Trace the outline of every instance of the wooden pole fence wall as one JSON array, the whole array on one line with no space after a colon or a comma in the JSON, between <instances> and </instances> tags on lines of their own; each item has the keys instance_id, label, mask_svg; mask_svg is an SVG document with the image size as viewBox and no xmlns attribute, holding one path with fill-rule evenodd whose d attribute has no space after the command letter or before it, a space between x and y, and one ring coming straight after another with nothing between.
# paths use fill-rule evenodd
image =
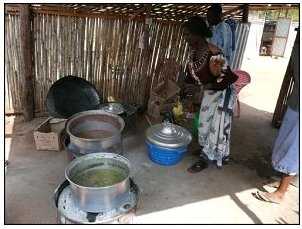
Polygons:
<instances>
[{"instance_id":1,"label":"wooden pole fence wall","mask_svg":"<svg viewBox=\"0 0 302 229\"><path fill-rule=\"evenodd\" d=\"M173 59L180 65L185 65L187 54L186 43L182 37L181 24L153 21L149 28L149 38L150 48L147 52L139 47L139 43L144 27L144 21L140 20L87 17L61 16L49 14L34 13L33 17L34 63L34 104L36 113L45 112L45 98L50 87L58 79L67 75L75 75L83 78L94 84L101 95L105 98L116 98L114 100L144 105L150 89L158 80L157 69L159 61L166 58ZM22 112L23 108L22 97L22 75L25 67L21 65L20 46L20 16L7 14L5 18L5 46L6 108L8 112Z\"/></svg>"},{"instance_id":2,"label":"wooden pole fence wall","mask_svg":"<svg viewBox=\"0 0 302 229\"><path fill-rule=\"evenodd\" d=\"M23 69L21 65L22 64L21 49L21 41L20 36L21 38L20 27L20 16L15 16L9 15L5 17L5 113L15 113L22 112L22 101L23 81L21 73L24 73Z\"/></svg>"},{"instance_id":3,"label":"wooden pole fence wall","mask_svg":"<svg viewBox=\"0 0 302 229\"><path fill-rule=\"evenodd\" d=\"M33 50L32 29L31 27L32 23L31 16L31 12L29 4L20 4L21 34L20 38L21 40L21 50L22 56L21 65L23 70L22 75L23 82L24 84L22 94L22 100L24 120L29 121L34 118L34 90L33 92L34 87L33 64Z\"/></svg>"}]
</instances>

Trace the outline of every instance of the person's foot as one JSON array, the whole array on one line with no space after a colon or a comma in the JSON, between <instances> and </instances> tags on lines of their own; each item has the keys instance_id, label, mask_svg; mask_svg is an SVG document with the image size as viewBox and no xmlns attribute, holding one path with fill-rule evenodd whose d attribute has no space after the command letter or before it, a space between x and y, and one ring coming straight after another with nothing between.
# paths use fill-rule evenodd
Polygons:
<instances>
[{"instance_id":1,"label":"person's foot","mask_svg":"<svg viewBox=\"0 0 302 229\"><path fill-rule=\"evenodd\" d=\"M257 198L258 196L260 200L272 203L280 204L283 200L284 198L284 194L277 191L272 193L266 192L257 191Z\"/></svg>"},{"instance_id":2,"label":"person's foot","mask_svg":"<svg viewBox=\"0 0 302 229\"><path fill-rule=\"evenodd\" d=\"M186 170L190 173L196 173L200 172L208 167L208 163L203 160L199 160L193 164L193 165Z\"/></svg>"}]
</instances>

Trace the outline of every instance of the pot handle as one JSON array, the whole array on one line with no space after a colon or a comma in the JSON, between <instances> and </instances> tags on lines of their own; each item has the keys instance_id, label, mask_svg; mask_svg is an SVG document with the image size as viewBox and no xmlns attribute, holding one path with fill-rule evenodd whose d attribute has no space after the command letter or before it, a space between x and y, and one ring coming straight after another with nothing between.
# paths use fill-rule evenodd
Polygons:
<instances>
[{"instance_id":1,"label":"pot handle","mask_svg":"<svg viewBox=\"0 0 302 229\"><path fill-rule=\"evenodd\" d=\"M69 185L70 185L69 181L68 180L64 180L64 182L59 185L54 192L54 196L53 197L56 207L58 207L58 203L59 197L63 190Z\"/></svg>"},{"instance_id":2,"label":"pot handle","mask_svg":"<svg viewBox=\"0 0 302 229\"><path fill-rule=\"evenodd\" d=\"M163 125L162 132L166 134L171 134L175 132L175 129L172 123L166 120L163 122Z\"/></svg>"},{"instance_id":3,"label":"pot handle","mask_svg":"<svg viewBox=\"0 0 302 229\"><path fill-rule=\"evenodd\" d=\"M87 212L87 216L86 217L89 223L90 222L95 222L96 221L96 217L97 217L99 213Z\"/></svg>"},{"instance_id":4,"label":"pot handle","mask_svg":"<svg viewBox=\"0 0 302 229\"><path fill-rule=\"evenodd\" d=\"M133 177L130 177L130 190L136 193L137 193L137 202L135 208L135 209L139 208L140 202L140 198L141 192L139 188L135 183Z\"/></svg>"}]
</instances>

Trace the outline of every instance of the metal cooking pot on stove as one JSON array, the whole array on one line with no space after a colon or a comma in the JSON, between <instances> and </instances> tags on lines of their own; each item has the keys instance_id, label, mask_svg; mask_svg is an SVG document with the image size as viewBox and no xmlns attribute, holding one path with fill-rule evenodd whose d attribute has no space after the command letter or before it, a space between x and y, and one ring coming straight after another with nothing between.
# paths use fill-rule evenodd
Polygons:
<instances>
[{"instance_id":1,"label":"metal cooking pot on stove","mask_svg":"<svg viewBox=\"0 0 302 229\"><path fill-rule=\"evenodd\" d=\"M129 196L130 184L129 178L130 176L130 164L129 160L122 156L116 154L106 153L93 153L78 158L72 161L67 167L65 171L65 178L69 181L74 200L77 206L84 211L89 212L105 212L112 209L116 206L118 206ZM120 174L119 179L115 179L110 185L90 185L96 181L96 178L104 179L108 179L113 176L107 175L110 173L100 173L97 171L115 171ZM88 173L92 174L91 177L87 176ZM101 174L97 178L95 174Z\"/></svg>"}]
</instances>

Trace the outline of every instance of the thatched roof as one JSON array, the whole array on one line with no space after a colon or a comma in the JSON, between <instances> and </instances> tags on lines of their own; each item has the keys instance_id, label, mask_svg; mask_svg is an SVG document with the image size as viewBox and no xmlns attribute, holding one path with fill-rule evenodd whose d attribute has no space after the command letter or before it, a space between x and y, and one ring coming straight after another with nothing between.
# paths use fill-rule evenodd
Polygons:
<instances>
[{"instance_id":1,"label":"thatched roof","mask_svg":"<svg viewBox=\"0 0 302 229\"><path fill-rule=\"evenodd\" d=\"M196 15L204 16L210 4L199 3L201 4L190 3L186 4L182 3L177 4L167 3L151 3L147 4L139 3L104 3L96 4L94 3L90 4L30 4L34 13L42 13L71 16L86 16L90 17L107 16L111 16L137 18L143 18L147 16L158 19L176 21L182 21L191 16ZM243 6L247 4L233 3L235 4L223 4L223 12L225 17L231 17L238 20L242 20L243 10ZM299 4L248 4L250 9L258 10L277 9L281 9L299 7ZM6 13L18 13L18 4L5 4Z\"/></svg>"}]
</instances>

